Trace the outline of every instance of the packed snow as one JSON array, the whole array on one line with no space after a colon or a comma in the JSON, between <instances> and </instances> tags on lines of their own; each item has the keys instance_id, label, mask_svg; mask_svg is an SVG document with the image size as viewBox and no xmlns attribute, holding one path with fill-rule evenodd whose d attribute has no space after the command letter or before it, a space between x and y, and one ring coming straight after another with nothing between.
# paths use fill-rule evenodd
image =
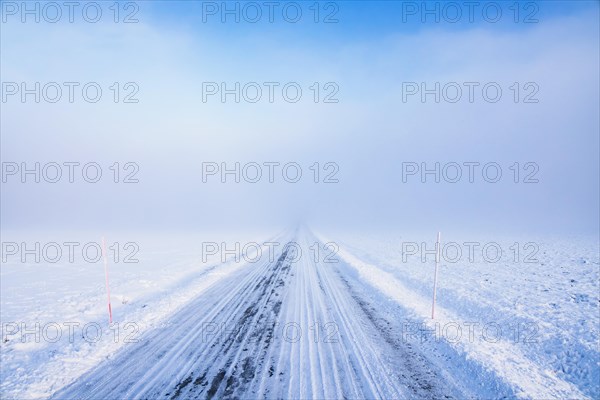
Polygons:
<instances>
[{"instance_id":1,"label":"packed snow","mask_svg":"<svg viewBox=\"0 0 600 400\"><path fill-rule=\"evenodd\" d=\"M544 238L469 237L442 233L435 314L432 320L432 292L435 263L435 232L427 236L392 233L313 232L304 228L274 235L252 232L235 235L220 233L144 236L123 234L106 236L109 244L119 243L119 260L109 259L109 270L113 323L109 325L103 262L89 262L78 258L51 263L4 253L0 272L2 313L1 390L4 398L188 398L192 397L309 398L598 398L600 394L600 356L598 347L600 318L598 241L596 237ZM9 231L3 234L3 243L99 242L95 235L28 237ZM138 246L135 252L124 248L130 241ZM127 253L139 263L123 263Z\"/></svg>"}]
</instances>

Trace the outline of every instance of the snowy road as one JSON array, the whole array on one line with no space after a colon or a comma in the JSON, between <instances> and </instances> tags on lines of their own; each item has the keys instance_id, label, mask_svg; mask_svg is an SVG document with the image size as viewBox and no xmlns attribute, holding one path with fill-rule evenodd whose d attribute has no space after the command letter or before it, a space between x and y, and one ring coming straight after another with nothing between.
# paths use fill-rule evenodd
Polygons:
<instances>
[{"instance_id":1,"label":"snowy road","mask_svg":"<svg viewBox=\"0 0 600 400\"><path fill-rule=\"evenodd\" d=\"M437 398L471 395L447 373L443 373L409 344L401 341L383 315L378 315L375 307L359 295L359 282L351 282L339 273L339 263L324 263L321 258L315 260L309 247L317 240L308 234L289 238L299 245L301 253L294 247L282 248L272 261L264 254L258 262L249 264L241 273L216 284L170 318L164 326L150 331L137 343L127 346L69 386L56 393L53 398L134 399L163 398Z\"/></svg>"}]
</instances>

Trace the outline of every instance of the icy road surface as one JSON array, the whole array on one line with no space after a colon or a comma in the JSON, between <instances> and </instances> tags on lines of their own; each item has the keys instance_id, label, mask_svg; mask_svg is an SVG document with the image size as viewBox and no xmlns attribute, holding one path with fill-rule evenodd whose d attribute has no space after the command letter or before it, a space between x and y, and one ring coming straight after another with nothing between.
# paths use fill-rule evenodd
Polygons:
<instances>
[{"instance_id":1,"label":"icy road surface","mask_svg":"<svg viewBox=\"0 0 600 400\"><path fill-rule=\"evenodd\" d=\"M451 358L436 358L413 342L402 340L400 320L390 315L386 298L369 298L358 280L339 274L344 262L326 263L322 254L316 260L310 248L318 240L310 235L287 237L301 248L282 246L272 261L265 253L258 262L249 264L243 271L216 284L169 318L163 326L147 332L138 343L127 346L70 385L54 394L55 399L76 398L105 399L276 398L450 398L511 396L513 392L495 379L486 379L485 373L473 374L464 361L453 367Z\"/></svg>"}]
</instances>

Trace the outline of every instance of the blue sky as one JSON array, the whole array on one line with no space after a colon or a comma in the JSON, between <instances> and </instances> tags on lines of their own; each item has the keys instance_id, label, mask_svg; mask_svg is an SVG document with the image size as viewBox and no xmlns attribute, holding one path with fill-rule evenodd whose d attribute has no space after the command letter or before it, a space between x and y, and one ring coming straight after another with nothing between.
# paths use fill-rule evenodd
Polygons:
<instances>
[{"instance_id":1,"label":"blue sky","mask_svg":"<svg viewBox=\"0 0 600 400\"><path fill-rule=\"evenodd\" d=\"M255 34L259 32L269 34L276 33L290 39L313 41L324 43L340 43L379 37L397 33L414 34L428 30L458 31L462 30L485 29L497 31L517 31L531 29L538 23L543 23L556 18L563 18L584 13L597 13L597 2L592 0L585 1L479 1L475 2L411 1L368 1L351 0L331 2L321 0L317 19L322 22L315 23L315 1L275 2L273 23L268 22L266 2L240 2L240 24L231 24L235 16L230 14L223 17L229 23L220 23L224 2L176 1L150 1L143 3L141 11L155 23L176 26L189 29L199 35L215 31L220 35ZM301 6L302 16L297 23L286 23L282 11L284 4L295 3ZM254 17L254 9L248 8L248 19L244 18L242 9L246 3L259 4L263 15L254 23L248 22ZM436 15L424 11L439 9L439 22L436 24ZM489 23L495 20L497 7L501 12L496 22ZM218 9L215 14L210 12L213 3ZM293 19L294 6L288 11ZM234 10L233 1L227 6ZM460 17L455 13L460 10Z\"/></svg>"}]
</instances>

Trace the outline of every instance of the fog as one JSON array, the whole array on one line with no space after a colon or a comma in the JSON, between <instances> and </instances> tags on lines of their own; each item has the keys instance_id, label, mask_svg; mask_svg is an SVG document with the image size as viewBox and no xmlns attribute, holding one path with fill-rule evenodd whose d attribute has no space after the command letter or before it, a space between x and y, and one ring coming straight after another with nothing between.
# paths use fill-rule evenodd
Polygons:
<instances>
[{"instance_id":1,"label":"fog","mask_svg":"<svg viewBox=\"0 0 600 400\"><path fill-rule=\"evenodd\" d=\"M186 5L178 2L169 12L141 3L138 24L43 23L23 24L10 20L1 26L2 61L1 150L3 172L1 215L2 229L98 229L197 230L220 228L283 227L300 222L322 227L433 230L535 231L564 233L597 232L599 217L599 67L598 4L593 2L562 15L549 14L527 27L437 24L423 27L390 26L386 14L369 15L368 23L347 3L340 4L339 24L232 24L182 22L176 15L187 15ZM54 104L27 94L24 103L6 82L27 83L29 89L57 81L63 97ZM102 87L102 97L96 104L85 100L80 89L89 81ZM492 82L503 90L501 99L494 103L483 98L482 87ZM439 104L432 93L421 99L421 81L431 91L440 82ZM221 99L222 81L230 91L240 81L239 104L231 92ZM296 103L285 98L300 86L303 95ZM34 173L22 176L23 166L34 170L39 162L39 184ZM71 104L65 82L77 82ZM71 184L66 163L78 161ZM439 162L438 174L421 175L422 168L435 169ZM93 179L99 165L103 175L97 183L86 182ZM455 103L446 100L454 97L457 85L463 96ZM62 177L52 184L57 164L61 166ZM247 100L256 97L257 84L263 95L255 104ZM86 163L93 163L84 179L80 171ZM235 169L239 162L239 173L222 174L223 168ZM473 82L473 102L466 82ZM272 83L273 103L265 82ZM294 83L288 93L282 91L286 83ZM386 27L377 29L379 15ZM502 175L494 182L499 165ZM45 95L53 97L54 86Z\"/></svg>"}]
</instances>

